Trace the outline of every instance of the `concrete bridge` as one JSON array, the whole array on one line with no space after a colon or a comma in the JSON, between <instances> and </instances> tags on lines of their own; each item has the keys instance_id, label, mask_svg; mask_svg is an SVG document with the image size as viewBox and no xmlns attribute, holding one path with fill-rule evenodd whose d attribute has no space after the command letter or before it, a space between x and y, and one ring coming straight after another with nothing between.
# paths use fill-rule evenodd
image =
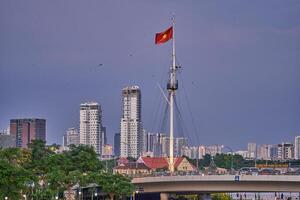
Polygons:
<instances>
[{"instance_id":1,"label":"concrete bridge","mask_svg":"<svg viewBox=\"0 0 300 200\"><path fill-rule=\"evenodd\" d=\"M230 192L300 192L300 176L274 175L261 175L257 176L249 175L208 175L204 176L200 175L194 176L169 176L151 177L135 178L131 181L136 187L140 193L166 193L164 194L173 193L205 193Z\"/></svg>"}]
</instances>

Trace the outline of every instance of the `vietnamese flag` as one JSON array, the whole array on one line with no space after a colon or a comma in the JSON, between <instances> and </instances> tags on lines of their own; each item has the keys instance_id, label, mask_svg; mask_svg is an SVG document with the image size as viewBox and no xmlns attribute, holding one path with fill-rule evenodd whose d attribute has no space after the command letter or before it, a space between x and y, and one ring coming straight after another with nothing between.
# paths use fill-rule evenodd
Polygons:
<instances>
[{"instance_id":1,"label":"vietnamese flag","mask_svg":"<svg viewBox=\"0 0 300 200\"><path fill-rule=\"evenodd\" d=\"M168 28L165 32L164 30L164 32L156 33L155 40L155 44L162 44L168 41L168 40L172 39L173 35L173 27Z\"/></svg>"}]
</instances>

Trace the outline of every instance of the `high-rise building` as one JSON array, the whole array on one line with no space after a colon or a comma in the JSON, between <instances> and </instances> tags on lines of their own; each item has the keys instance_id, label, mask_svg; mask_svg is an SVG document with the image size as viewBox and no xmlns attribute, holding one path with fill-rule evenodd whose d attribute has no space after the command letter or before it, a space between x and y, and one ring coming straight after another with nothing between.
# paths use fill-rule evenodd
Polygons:
<instances>
[{"instance_id":1,"label":"high-rise building","mask_svg":"<svg viewBox=\"0 0 300 200\"><path fill-rule=\"evenodd\" d=\"M143 139L142 125L141 106L141 92L138 86L129 86L122 89L122 112L120 132L121 134L121 139L120 143L121 149L121 157L130 157L137 158L141 155L142 151Z\"/></svg>"},{"instance_id":2,"label":"high-rise building","mask_svg":"<svg viewBox=\"0 0 300 200\"><path fill-rule=\"evenodd\" d=\"M165 137L161 137L161 151L162 149L161 156L164 157L168 157L170 154L170 137L164 136Z\"/></svg>"},{"instance_id":3,"label":"high-rise building","mask_svg":"<svg viewBox=\"0 0 300 200\"><path fill-rule=\"evenodd\" d=\"M77 146L78 144L79 146L80 140L80 136L76 128L69 128L65 134L64 133L63 140L63 146L66 147L67 147L72 144Z\"/></svg>"},{"instance_id":4,"label":"high-rise building","mask_svg":"<svg viewBox=\"0 0 300 200\"><path fill-rule=\"evenodd\" d=\"M143 143L142 148L142 152L148 152L148 136L149 136L147 131L144 129L142 131L142 137Z\"/></svg>"},{"instance_id":5,"label":"high-rise building","mask_svg":"<svg viewBox=\"0 0 300 200\"><path fill-rule=\"evenodd\" d=\"M29 143L33 140L41 140L46 141L46 120L44 119L40 119L33 118L29 119L11 119L10 122L10 135L14 138L16 143L15 146L18 147L27 148Z\"/></svg>"},{"instance_id":6,"label":"high-rise building","mask_svg":"<svg viewBox=\"0 0 300 200\"><path fill-rule=\"evenodd\" d=\"M107 131L106 127L102 126L102 141L103 145L102 143L103 146L107 144L107 134L106 129Z\"/></svg>"},{"instance_id":7,"label":"high-rise building","mask_svg":"<svg viewBox=\"0 0 300 200\"><path fill-rule=\"evenodd\" d=\"M283 151L284 149L283 154L283 160L289 160L294 159L294 144L290 143L283 143Z\"/></svg>"},{"instance_id":8,"label":"high-rise building","mask_svg":"<svg viewBox=\"0 0 300 200\"><path fill-rule=\"evenodd\" d=\"M114 155L118 157L119 155L120 157L120 133L115 133L114 138Z\"/></svg>"},{"instance_id":9,"label":"high-rise building","mask_svg":"<svg viewBox=\"0 0 300 200\"><path fill-rule=\"evenodd\" d=\"M247 147L248 151L248 158L255 159L257 158L257 147L256 143L248 143L248 149Z\"/></svg>"},{"instance_id":10,"label":"high-rise building","mask_svg":"<svg viewBox=\"0 0 300 200\"><path fill-rule=\"evenodd\" d=\"M182 152L182 147L184 146L188 146L188 142L187 138L181 137L177 138L175 138L174 149L174 155L177 157L179 157L183 155Z\"/></svg>"},{"instance_id":11,"label":"high-rise building","mask_svg":"<svg viewBox=\"0 0 300 200\"><path fill-rule=\"evenodd\" d=\"M209 145L205 147L205 150L206 154L209 154L213 156L216 156L216 154L220 154L222 153L223 145L219 145L215 144L217 145Z\"/></svg>"},{"instance_id":12,"label":"high-rise building","mask_svg":"<svg viewBox=\"0 0 300 200\"><path fill-rule=\"evenodd\" d=\"M166 136L164 133L155 133L157 134L153 134L153 151L154 157L161 157L162 155L162 138Z\"/></svg>"},{"instance_id":13,"label":"high-rise building","mask_svg":"<svg viewBox=\"0 0 300 200\"><path fill-rule=\"evenodd\" d=\"M182 146L182 151L181 149L182 155L183 155L188 157L192 159L198 159L199 157L199 147L195 146Z\"/></svg>"},{"instance_id":14,"label":"high-rise building","mask_svg":"<svg viewBox=\"0 0 300 200\"><path fill-rule=\"evenodd\" d=\"M83 144L92 146L98 155L101 156L102 150L102 114L101 107L98 103L94 102L88 102L86 103L82 103L80 106L80 144Z\"/></svg>"},{"instance_id":15,"label":"high-rise building","mask_svg":"<svg viewBox=\"0 0 300 200\"><path fill-rule=\"evenodd\" d=\"M283 142L282 144L278 144L277 146L277 150L278 160L289 160L294 159L294 145L291 143L287 143Z\"/></svg>"},{"instance_id":16,"label":"high-rise building","mask_svg":"<svg viewBox=\"0 0 300 200\"><path fill-rule=\"evenodd\" d=\"M295 159L300 159L300 136L296 136L295 138L295 142L294 146L296 147L294 149L295 153L294 151Z\"/></svg>"},{"instance_id":17,"label":"high-rise building","mask_svg":"<svg viewBox=\"0 0 300 200\"><path fill-rule=\"evenodd\" d=\"M268 147L268 145L264 144L260 144L262 145L258 145L257 150L257 159L265 160L269 159L268 152L269 152Z\"/></svg>"},{"instance_id":18,"label":"high-rise building","mask_svg":"<svg viewBox=\"0 0 300 200\"><path fill-rule=\"evenodd\" d=\"M269 150L269 156L271 160L278 160L278 145L270 145Z\"/></svg>"}]
</instances>

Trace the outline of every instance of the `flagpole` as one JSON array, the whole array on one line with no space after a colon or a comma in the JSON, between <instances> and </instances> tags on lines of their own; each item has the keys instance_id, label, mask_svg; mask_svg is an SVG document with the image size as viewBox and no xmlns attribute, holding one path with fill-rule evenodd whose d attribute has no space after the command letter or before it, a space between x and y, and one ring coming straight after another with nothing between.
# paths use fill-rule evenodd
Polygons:
<instances>
[{"instance_id":1,"label":"flagpole","mask_svg":"<svg viewBox=\"0 0 300 200\"><path fill-rule=\"evenodd\" d=\"M170 80L168 88L170 97L170 157L169 170L172 172L174 172L175 168L174 170L174 101L175 91L177 90L178 84L177 86L176 75L176 66L175 42L175 17L173 14L172 21L173 32L172 49L172 64L170 72Z\"/></svg>"}]
</instances>

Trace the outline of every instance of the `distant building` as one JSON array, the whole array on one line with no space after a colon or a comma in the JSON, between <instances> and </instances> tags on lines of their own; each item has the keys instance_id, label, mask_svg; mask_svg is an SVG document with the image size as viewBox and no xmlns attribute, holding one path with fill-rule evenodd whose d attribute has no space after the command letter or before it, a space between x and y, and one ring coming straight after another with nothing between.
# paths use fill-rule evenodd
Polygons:
<instances>
[{"instance_id":1,"label":"distant building","mask_svg":"<svg viewBox=\"0 0 300 200\"><path fill-rule=\"evenodd\" d=\"M118 157L120 156L120 133L115 133L114 138L114 155Z\"/></svg>"},{"instance_id":2,"label":"distant building","mask_svg":"<svg viewBox=\"0 0 300 200\"><path fill-rule=\"evenodd\" d=\"M69 128L65 134L64 133L63 140L63 146L66 147L67 147L72 144L77 146L78 144L79 146L80 140L80 136L76 128Z\"/></svg>"},{"instance_id":3,"label":"distant building","mask_svg":"<svg viewBox=\"0 0 300 200\"><path fill-rule=\"evenodd\" d=\"M206 154L209 154L215 156L216 154L220 154L222 153L223 145L208 145L210 146L206 146L205 149Z\"/></svg>"},{"instance_id":4,"label":"distant building","mask_svg":"<svg viewBox=\"0 0 300 200\"><path fill-rule=\"evenodd\" d=\"M16 140L15 142L16 138L14 136L6 134L1 134L0 137L0 148L3 148L16 147Z\"/></svg>"},{"instance_id":5,"label":"distant building","mask_svg":"<svg viewBox=\"0 0 300 200\"><path fill-rule=\"evenodd\" d=\"M270 145L269 150L269 154L270 160L278 160L278 145Z\"/></svg>"},{"instance_id":6,"label":"distant building","mask_svg":"<svg viewBox=\"0 0 300 200\"><path fill-rule=\"evenodd\" d=\"M162 150L161 154L161 157L168 157L170 154L170 138L166 136L162 136L164 137L161 137L161 146L162 144L161 148Z\"/></svg>"},{"instance_id":7,"label":"distant building","mask_svg":"<svg viewBox=\"0 0 300 200\"><path fill-rule=\"evenodd\" d=\"M122 157L130 157L137 158L141 155L143 148L143 137L142 126L141 103L141 92L138 86L129 86L122 89L122 107L121 128L120 126L121 134L121 142L120 140L121 151L120 153Z\"/></svg>"},{"instance_id":8,"label":"distant building","mask_svg":"<svg viewBox=\"0 0 300 200\"><path fill-rule=\"evenodd\" d=\"M148 133L144 128L142 131L142 142L143 140L142 149L142 153L145 152L149 151L148 150Z\"/></svg>"},{"instance_id":9,"label":"distant building","mask_svg":"<svg viewBox=\"0 0 300 200\"><path fill-rule=\"evenodd\" d=\"M248 151L239 150L239 151L234 152L234 154L241 155L244 159L247 158L248 158Z\"/></svg>"},{"instance_id":10,"label":"distant building","mask_svg":"<svg viewBox=\"0 0 300 200\"><path fill-rule=\"evenodd\" d=\"M14 138L15 142L15 146L18 147L27 148L29 143L33 140L41 140L46 141L46 120L44 119L29 118L27 119L11 119L10 122L10 135Z\"/></svg>"},{"instance_id":11,"label":"distant building","mask_svg":"<svg viewBox=\"0 0 300 200\"><path fill-rule=\"evenodd\" d=\"M257 147L256 143L248 143L248 147L247 145L248 149L247 147L248 153L248 158L252 159L256 159L257 157Z\"/></svg>"},{"instance_id":12,"label":"distant building","mask_svg":"<svg viewBox=\"0 0 300 200\"><path fill-rule=\"evenodd\" d=\"M192 159L198 159L199 157L199 147L193 146L182 146L182 156L184 156L188 157Z\"/></svg>"},{"instance_id":13,"label":"distant building","mask_svg":"<svg viewBox=\"0 0 300 200\"><path fill-rule=\"evenodd\" d=\"M102 138L102 112L101 107L98 103L94 102L88 102L86 103L82 103L80 106L80 144L84 144L87 145L92 146L98 155L101 156L102 152L102 143L103 145Z\"/></svg>"},{"instance_id":14,"label":"distant building","mask_svg":"<svg viewBox=\"0 0 300 200\"><path fill-rule=\"evenodd\" d=\"M203 159L206 153L205 148L205 146L203 145L199 145L198 149L198 153L199 159Z\"/></svg>"},{"instance_id":15,"label":"distant building","mask_svg":"<svg viewBox=\"0 0 300 200\"><path fill-rule=\"evenodd\" d=\"M177 138L175 138L174 149L174 156L177 157L181 156L183 155L182 151L182 147L184 146L188 146L188 142L187 138L181 137Z\"/></svg>"},{"instance_id":16,"label":"distant building","mask_svg":"<svg viewBox=\"0 0 300 200\"><path fill-rule=\"evenodd\" d=\"M182 156L187 156L185 157L191 158L192 153L190 148L187 146L183 146L181 150L182 154Z\"/></svg>"},{"instance_id":17,"label":"distant building","mask_svg":"<svg viewBox=\"0 0 300 200\"><path fill-rule=\"evenodd\" d=\"M278 158L278 160L289 160L294 159L294 145L291 143L287 143L283 142L282 144L278 144L277 146L278 154L277 152Z\"/></svg>"},{"instance_id":18,"label":"distant building","mask_svg":"<svg viewBox=\"0 0 300 200\"><path fill-rule=\"evenodd\" d=\"M112 145L107 144L103 147L102 158L112 158L113 154L113 149Z\"/></svg>"},{"instance_id":19,"label":"distant building","mask_svg":"<svg viewBox=\"0 0 300 200\"><path fill-rule=\"evenodd\" d=\"M102 126L102 146L106 145L107 143L107 131L106 127Z\"/></svg>"},{"instance_id":20,"label":"distant building","mask_svg":"<svg viewBox=\"0 0 300 200\"><path fill-rule=\"evenodd\" d=\"M153 152L154 154L155 144L155 138L157 136L153 133L148 133L147 138L147 152Z\"/></svg>"},{"instance_id":21,"label":"distant building","mask_svg":"<svg viewBox=\"0 0 300 200\"><path fill-rule=\"evenodd\" d=\"M153 137L153 151L154 157L161 157L162 155L162 143L163 139L161 139L167 136L163 133L155 133L157 134L153 134L152 139Z\"/></svg>"},{"instance_id":22,"label":"distant building","mask_svg":"<svg viewBox=\"0 0 300 200\"><path fill-rule=\"evenodd\" d=\"M269 146L265 144L260 144L262 145L258 145L257 150L257 159L266 160L270 159L269 158L268 154L269 150Z\"/></svg>"},{"instance_id":23,"label":"distant building","mask_svg":"<svg viewBox=\"0 0 300 200\"><path fill-rule=\"evenodd\" d=\"M121 164L113 168L113 173L124 174L124 175L133 176L143 175L147 175L151 174L152 170L143 163L131 162L125 164Z\"/></svg>"},{"instance_id":24,"label":"distant building","mask_svg":"<svg viewBox=\"0 0 300 200\"><path fill-rule=\"evenodd\" d=\"M10 131L9 127L6 129L0 129L0 135L10 135Z\"/></svg>"},{"instance_id":25,"label":"distant building","mask_svg":"<svg viewBox=\"0 0 300 200\"><path fill-rule=\"evenodd\" d=\"M295 138L295 142L294 147L295 145L295 149L294 156L295 154L295 159L300 159L300 136L296 136Z\"/></svg>"}]
</instances>

